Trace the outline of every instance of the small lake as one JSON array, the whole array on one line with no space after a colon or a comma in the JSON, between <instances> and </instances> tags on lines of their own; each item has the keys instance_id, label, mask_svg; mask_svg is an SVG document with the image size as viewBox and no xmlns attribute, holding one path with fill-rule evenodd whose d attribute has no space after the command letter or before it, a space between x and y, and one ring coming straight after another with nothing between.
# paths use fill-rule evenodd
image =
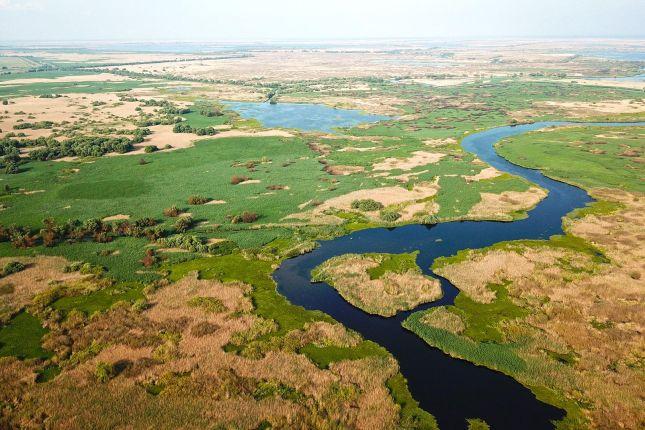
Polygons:
<instances>
[{"instance_id":1,"label":"small lake","mask_svg":"<svg viewBox=\"0 0 645 430\"><path fill-rule=\"evenodd\" d=\"M338 109L319 104L289 103L282 103L272 104L265 102L235 102L225 101L221 103L228 108L235 111L245 119L257 119L265 128L275 127L299 129L305 131L317 131L329 133L335 132L335 128L353 127L365 123L371 123L390 119L390 117L372 114L368 114L358 110Z\"/></svg>"},{"instance_id":2,"label":"small lake","mask_svg":"<svg viewBox=\"0 0 645 430\"><path fill-rule=\"evenodd\" d=\"M645 73L635 75L631 76L615 77L594 77L590 79L606 81L625 82L645 82Z\"/></svg>"}]
</instances>

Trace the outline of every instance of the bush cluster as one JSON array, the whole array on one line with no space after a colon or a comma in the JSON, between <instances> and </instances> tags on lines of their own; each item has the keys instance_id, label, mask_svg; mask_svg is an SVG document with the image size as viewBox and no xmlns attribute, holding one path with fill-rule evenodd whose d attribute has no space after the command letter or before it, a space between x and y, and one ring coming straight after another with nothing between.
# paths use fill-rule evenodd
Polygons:
<instances>
[{"instance_id":1,"label":"bush cluster","mask_svg":"<svg viewBox=\"0 0 645 430\"><path fill-rule=\"evenodd\" d=\"M189 205L203 205L209 202L210 198L205 197L197 195L190 195L187 201Z\"/></svg>"},{"instance_id":2,"label":"bush cluster","mask_svg":"<svg viewBox=\"0 0 645 430\"><path fill-rule=\"evenodd\" d=\"M145 237L151 240L156 240L166 235L166 231L154 219L145 218L134 221L120 221L115 224L110 224L94 218L83 221L71 220L57 225L53 219L48 218L43 221L43 227L37 234L28 228L14 225L7 227L0 225L0 242L9 241L15 248L26 248L35 246L41 243L46 247L50 247L64 241L68 243L80 242L89 239L99 243L111 242L116 237L124 236L135 237Z\"/></svg>"},{"instance_id":3,"label":"bush cluster","mask_svg":"<svg viewBox=\"0 0 645 430\"><path fill-rule=\"evenodd\" d=\"M231 223L235 224L242 223L252 223L258 220L260 216L256 213L247 211L244 211L243 213L236 215L230 216Z\"/></svg>"},{"instance_id":4,"label":"bush cluster","mask_svg":"<svg viewBox=\"0 0 645 430\"><path fill-rule=\"evenodd\" d=\"M401 214L393 210L382 210L380 213L380 217L382 221L389 222L396 222L401 216Z\"/></svg>"},{"instance_id":5,"label":"bush cluster","mask_svg":"<svg viewBox=\"0 0 645 430\"><path fill-rule=\"evenodd\" d=\"M202 136L207 135L211 136L216 134L217 132L213 127L197 128L192 127L188 124L184 122L180 122L175 124L173 128L173 133L193 133Z\"/></svg>"},{"instance_id":6,"label":"bush cluster","mask_svg":"<svg viewBox=\"0 0 645 430\"><path fill-rule=\"evenodd\" d=\"M230 183L234 185L244 182L250 179L249 177L241 175L235 175L231 177Z\"/></svg>"},{"instance_id":7,"label":"bush cluster","mask_svg":"<svg viewBox=\"0 0 645 430\"><path fill-rule=\"evenodd\" d=\"M379 210L383 208L383 204L372 199L363 199L359 200L355 200L351 203L351 207L354 209L367 212Z\"/></svg>"},{"instance_id":8,"label":"bush cluster","mask_svg":"<svg viewBox=\"0 0 645 430\"><path fill-rule=\"evenodd\" d=\"M21 271L25 269L26 266L22 263L18 261L11 261L6 264L2 270L1 276L7 276Z\"/></svg>"}]
</instances>

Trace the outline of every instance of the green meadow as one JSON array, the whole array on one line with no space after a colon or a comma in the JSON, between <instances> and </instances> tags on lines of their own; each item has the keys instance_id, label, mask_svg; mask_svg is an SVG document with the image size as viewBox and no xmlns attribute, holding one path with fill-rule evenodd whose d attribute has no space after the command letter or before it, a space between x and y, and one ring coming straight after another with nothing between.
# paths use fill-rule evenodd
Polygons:
<instances>
[{"instance_id":1,"label":"green meadow","mask_svg":"<svg viewBox=\"0 0 645 430\"><path fill-rule=\"evenodd\" d=\"M645 127L633 128L617 127L613 128L601 127L568 127L546 132L534 132L502 141L498 144L497 149L502 156L513 162L523 166L541 170L548 176L586 188L607 187L645 193L645 184L642 179L642 162L645 151Z\"/></svg>"}]
</instances>

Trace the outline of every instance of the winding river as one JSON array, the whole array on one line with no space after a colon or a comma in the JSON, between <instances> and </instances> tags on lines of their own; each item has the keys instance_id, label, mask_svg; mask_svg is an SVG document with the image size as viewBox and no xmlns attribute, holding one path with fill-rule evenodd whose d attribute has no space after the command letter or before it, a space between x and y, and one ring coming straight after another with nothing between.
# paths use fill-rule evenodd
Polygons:
<instances>
[{"instance_id":1,"label":"winding river","mask_svg":"<svg viewBox=\"0 0 645 430\"><path fill-rule=\"evenodd\" d=\"M495 430L550 429L554 427L552 421L562 419L564 411L537 400L530 390L504 374L449 356L438 349L431 347L415 334L403 328L401 324L412 312L453 303L458 291L450 282L432 273L430 266L436 257L452 255L464 248L481 248L503 241L523 239L547 239L552 235L562 233L561 218L575 208L582 207L593 200L584 190L546 177L541 172L514 165L497 155L493 145L501 139L548 127L569 124L561 122L542 122L533 124L495 128L468 136L462 140L463 148L499 170L520 176L548 190L548 197L531 210L528 218L512 222L468 221L443 223L431 226L413 225L396 228L382 228L363 230L332 240L320 242L320 246L312 252L285 261L273 275L279 291L292 302L308 309L321 310L368 339L382 345L398 360L402 374L408 379L410 390L421 406L436 417L441 429L465 429L467 418L482 418ZM365 253L369 252L398 253L419 250L417 262L426 275L434 276L440 279L444 294L440 300L422 305L411 311L402 312L391 318L370 315L349 304L335 290L325 283L311 284L310 273L312 269L329 258L347 253ZM612 123L588 124L589 125L615 126L628 124Z\"/></svg>"}]
</instances>

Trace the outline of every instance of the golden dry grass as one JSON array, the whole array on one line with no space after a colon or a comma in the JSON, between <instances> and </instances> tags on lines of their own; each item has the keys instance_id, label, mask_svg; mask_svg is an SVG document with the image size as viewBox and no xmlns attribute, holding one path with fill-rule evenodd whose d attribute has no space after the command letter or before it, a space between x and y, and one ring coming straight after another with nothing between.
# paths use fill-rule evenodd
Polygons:
<instances>
[{"instance_id":1,"label":"golden dry grass","mask_svg":"<svg viewBox=\"0 0 645 430\"><path fill-rule=\"evenodd\" d=\"M149 308L138 312L125 305L88 319L76 313L65 321L54 325L44 344L61 357L62 374L46 384L34 384L33 366L13 359L0 359L0 381L3 385L1 401L12 408L2 410L0 423L9 427L40 427L73 429L96 428L209 428L216 426L253 429L265 421L277 428L333 428L339 424L347 428L370 429L394 428L399 416L399 407L393 401L384 382L399 370L394 359L367 359L333 363L329 369L320 369L304 356L287 350L272 350L256 359L225 352L223 348L235 334L248 329L258 318L249 312L253 306L248 296L251 287L245 284L200 280L191 275L176 283L159 288L148 296ZM313 343L319 345L356 345L361 339L340 325L327 322L315 322L286 335L298 339L300 344ZM217 298L226 309L216 314L188 304L193 297ZM97 367L102 363L113 369L109 381L100 382L95 375ZM73 359L98 346L97 352L79 360Z\"/></svg>"},{"instance_id":2,"label":"golden dry grass","mask_svg":"<svg viewBox=\"0 0 645 430\"><path fill-rule=\"evenodd\" d=\"M525 192L509 191L505 191L499 194L489 193L481 193L481 201L474 205L469 211L468 216L479 219L494 219L510 221L513 220L512 212L530 209L539 203L539 201L546 197L546 193L542 188L532 187Z\"/></svg>"},{"instance_id":3,"label":"golden dry grass","mask_svg":"<svg viewBox=\"0 0 645 430\"><path fill-rule=\"evenodd\" d=\"M423 316L420 321L423 323L439 329L445 330L455 334L459 334L463 332L465 328L465 325L461 318L456 314L447 310L443 307L438 307Z\"/></svg>"},{"instance_id":4,"label":"golden dry grass","mask_svg":"<svg viewBox=\"0 0 645 430\"><path fill-rule=\"evenodd\" d=\"M0 278L0 287L5 287L7 292L0 295L0 321L6 320L13 314L30 303L33 296L47 289L53 284L76 280L84 277L77 272L64 273L63 269L69 262L61 257L36 256L38 257L12 257L0 258L0 268L12 261L20 261L27 267L22 271Z\"/></svg>"},{"instance_id":5,"label":"golden dry grass","mask_svg":"<svg viewBox=\"0 0 645 430\"><path fill-rule=\"evenodd\" d=\"M645 386L640 364L645 345L642 334L645 327L645 284L641 277L645 252L642 245L645 238L645 207L643 196L615 190L594 190L594 197L623 203L626 207L613 214L589 215L579 219L564 221L567 231L593 244L611 260L607 263L595 262L590 254L549 246L526 246L471 252L466 260L437 270L473 299L486 303L493 297L485 284L509 281L509 294L519 303L531 310L531 315L523 320L510 322L502 326L506 341L519 343L518 353L531 365L524 373L514 376L527 385L548 386L570 398L591 406L584 408L594 428L607 429L623 428L639 429L645 419L643 393ZM573 356L573 361L563 364L547 355L546 351Z\"/></svg>"},{"instance_id":6,"label":"golden dry grass","mask_svg":"<svg viewBox=\"0 0 645 430\"><path fill-rule=\"evenodd\" d=\"M349 254L330 259L321 266L318 277L325 279L351 304L367 312L387 317L395 315L398 311L411 309L422 303L438 299L441 295L440 281L425 276L418 270L408 270L402 273L387 271L381 276L375 279L371 279L368 270L378 267L380 263L379 256Z\"/></svg>"}]
</instances>

